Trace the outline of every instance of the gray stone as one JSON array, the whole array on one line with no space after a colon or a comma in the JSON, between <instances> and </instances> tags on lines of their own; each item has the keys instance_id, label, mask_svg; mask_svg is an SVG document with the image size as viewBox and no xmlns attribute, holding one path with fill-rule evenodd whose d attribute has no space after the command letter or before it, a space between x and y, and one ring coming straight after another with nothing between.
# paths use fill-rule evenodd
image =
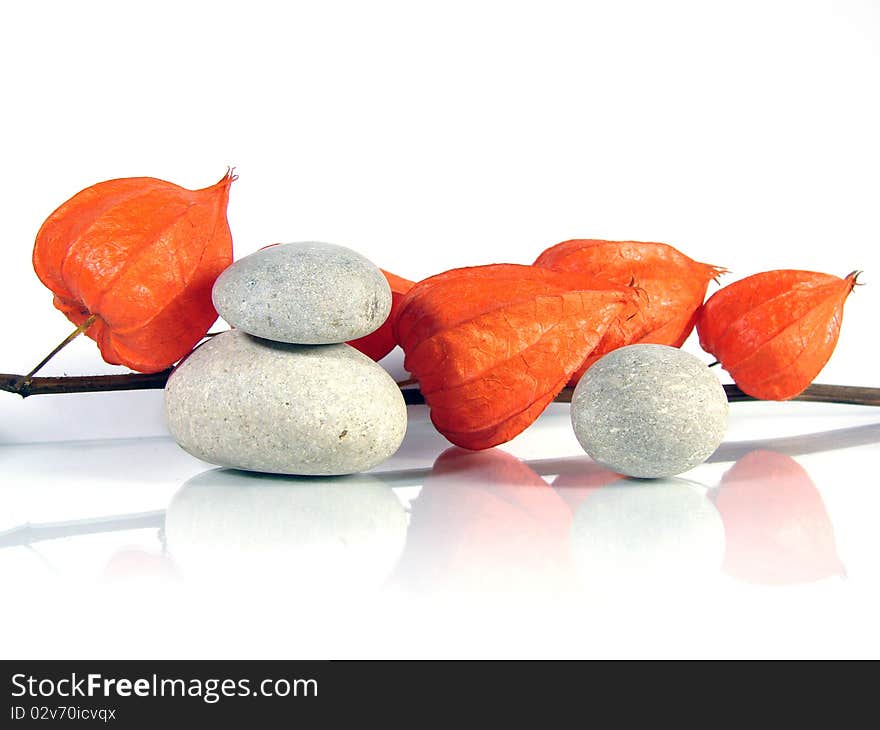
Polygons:
<instances>
[{"instance_id":1,"label":"gray stone","mask_svg":"<svg viewBox=\"0 0 880 730\"><path fill-rule=\"evenodd\" d=\"M213 288L213 303L218 312L228 323L253 335L275 341L300 344L331 344L345 342L364 336L377 329L389 316L392 300L389 284L380 270L363 256L345 247L326 243L307 242L275 245L258 251L235 262L218 277Z\"/></svg>"},{"instance_id":2,"label":"gray stone","mask_svg":"<svg viewBox=\"0 0 880 730\"><path fill-rule=\"evenodd\" d=\"M198 458L223 466L262 472L307 475L340 475L368 470L393 454L398 448L406 431L406 408L398 386L380 366L348 345L300 346L260 340L236 329L217 335L199 347L174 370L165 388L165 413L170 432L179 445Z\"/></svg>"},{"instance_id":3,"label":"gray stone","mask_svg":"<svg viewBox=\"0 0 880 730\"><path fill-rule=\"evenodd\" d=\"M650 478L672 476L686 471L705 461L722 441L726 430L728 406L723 387L706 365L695 356L672 347L648 344L629 346L613 351L595 363L580 380L572 396L571 417L575 433L582 447L595 461L616 472L635 477Z\"/></svg>"}]
</instances>

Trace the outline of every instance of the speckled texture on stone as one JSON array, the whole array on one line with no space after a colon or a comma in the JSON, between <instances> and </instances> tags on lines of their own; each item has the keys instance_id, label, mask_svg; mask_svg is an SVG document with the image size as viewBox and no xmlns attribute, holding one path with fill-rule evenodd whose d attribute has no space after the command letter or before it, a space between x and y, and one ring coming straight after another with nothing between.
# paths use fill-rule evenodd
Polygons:
<instances>
[{"instance_id":1,"label":"speckled texture on stone","mask_svg":"<svg viewBox=\"0 0 880 730\"><path fill-rule=\"evenodd\" d=\"M230 324L253 335L275 341L299 344L330 344L346 342L366 335L378 328L389 316L392 300L389 284L380 270L363 256L345 247L326 243L307 242L275 245L258 251L235 262L217 278L212 293L214 305L221 317Z\"/></svg>"},{"instance_id":2,"label":"speckled texture on stone","mask_svg":"<svg viewBox=\"0 0 880 730\"><path fill-rule=\"evenodd\" d=\"M368 470L393 454L398 449L406 431L407 412L400 390L385 370L348 345L302 346L259 340L239 330L231 330L206 341L175 369L165 388L165 415L172 437L187 451L200 459L223 466L262 472L305 475L340 475Z\"/></svg>"},{"instance_id":3,"label":"speckled texture on stone","mask_svg":"<svg viewBox=\"0 0 880 730\"><path fill-rule=\"evenodd\" d=\"M706 460L723 440L727 425L728 403L722 386L706 365L693 355L672 347L648 344L624 347L610 353L595 363L580 380L572 396L571 417L575 433L582 447L594 460L613 471L635 477L648 478L671 476L685 472Z\"/></svg>"}]
</instances>

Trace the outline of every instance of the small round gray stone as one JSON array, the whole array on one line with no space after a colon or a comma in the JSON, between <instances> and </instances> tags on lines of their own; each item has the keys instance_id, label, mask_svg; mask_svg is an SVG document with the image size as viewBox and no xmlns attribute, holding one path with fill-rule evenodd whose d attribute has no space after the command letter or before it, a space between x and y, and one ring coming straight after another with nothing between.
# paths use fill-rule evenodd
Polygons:
<instances>
[{"instance_id":1,"label":"small round gray stone","mask_svg":"<svg viewBox=\"0 0 880 730\"><path fill-rule=\"evenodd\" d=\"M723 440L727 425L728 404L723 387L706 365L696 357L679 349L661 345L645 344L627 346L611 352L592 365L579 382L572 396L571 417L575 433L582 447L595 461L616 472L634 477L651 478L672 476L686 471L705 461Z\"/></svg>"},{"instance_id":2,"label":"small round gray stone","mask_svg":"<svg viewBox=\"0 0 880 730\"><path fill-rule=\"evenodd\" d=\"M332 344L346 342L364 336L377 329L389 316L392 300L390 286L381 271L366 258L346 247L326 243L307 242L274 245L256 252L233 263L216 280L212 293L214 305L221 317L233 326L253 335L280 342L300 344Z\"/></svg>"},{"instance_id":3,"label":"small round gray stone","mask_svg":"<svg viewBox=\"0 0 880 730\"><path fill-rule=\"evenodd\" d=\"M305 475L341 475L368 470L393 454L403 440L407 421L406 407L399 388L383 368L348 345L301 346L264 341L233 329L206 341L178 366L168 380L165 391L165 413L170 432L179 445L194 456L214 464L253 471Z\"/></svg>"}]
</instances>

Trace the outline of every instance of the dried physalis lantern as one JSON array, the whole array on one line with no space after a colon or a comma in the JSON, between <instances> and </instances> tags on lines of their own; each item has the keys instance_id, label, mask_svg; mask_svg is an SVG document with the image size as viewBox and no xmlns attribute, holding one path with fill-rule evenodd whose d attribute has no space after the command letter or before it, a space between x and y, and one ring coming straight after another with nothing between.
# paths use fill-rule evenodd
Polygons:
<instances>
[{"instance_id":1,"label":"dried physalis lantern","mask_svg":"<svg viewBox=\"0 0 880 730\"><path fill-rule=\"evenodd\" d=\"M419 383L437 429L454 444L471 449L485 449L510 440L533 422L564 386L572 374L593 349L623 308L634 304L639 298L633 289L564 272L510 263L451 270L417 283L404 298L394 325L396 339L406 354L404 365Z\"/></svg>"},{"instance_id":2,"label":"dried physalis lantern","mask_svg":"<svg viewBox=\"0 0 880 730\"><path fill-rule=\"evenodd\" d=\"M710 281L727 270L695 261L668 244L648 242L575 239L558 244L544 251L535 261L535 265L607 280L619 285L630 284L642 292L644 300L639 307L623 311L610 327L596 348L574 374L572 381L577 382L586 370L602 356L620 347L632 344L659 344L680 347L692 331Z\"/></svg>"},{"instance_id":3,"label":"dried physalis lantern","mask_svg":"<svg viewBox=\"0 0 880 730\"><path fill-rule=\"evenodd\" d=\"M701 346L716 358L743 391L756 398L770 400L787 400L796 396L809 386L830 358L838 339L845 301L855 286L859 271L842 278L822 273L794 270L776 270L753 275L725 287L712 296L703 307L697 325Z\"/></svg>"},{"instance_id":4,"label":"dried physalis lantern","mask_svg":"<svg viewBox=\"0 0 880 730\"><path fill-rule=\"evenodd\" d=\"M98 183L78 193L49 216L37 235L33 256L34 269L42 282L54 293L54 305L97 343L106 362L146 373L164 370L190 352L217 318L211 299L212 282L232 262L232 241L226 217L229 188L235 178L230 171L214 186L194 191L154 178L125 178Z\"/></svg>"}]
</instances>

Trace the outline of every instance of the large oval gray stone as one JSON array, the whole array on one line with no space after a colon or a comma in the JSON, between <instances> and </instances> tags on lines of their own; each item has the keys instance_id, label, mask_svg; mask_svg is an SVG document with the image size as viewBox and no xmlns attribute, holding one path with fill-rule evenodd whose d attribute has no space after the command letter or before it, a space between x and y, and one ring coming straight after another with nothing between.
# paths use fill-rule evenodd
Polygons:
<instances>
[{"instance_id":1,"label":"large oval gray stone","mask_svg":"<svg viewBox=\"0 0 880 730\"><path fill-rule=\"evenodd\" d=\"M679 349L661 345L644 344L627 346L611 352L592 365L579 382L572 395L571 416L575 433L582 447L598 463L618 473L641 478L667 477L682 473L700 464L713 453L723 439L727 425L728 404L723 387L706 365L696 357Z\"/></svg>"},{"instance_id":2,"label":"large oval gray stone","mask_svg":"<svg viewBox=\"0 0 880 730\"><path fill-rule=\"evenodd\" d=\"M170 432L179 445L198 458L223 466L262 472L307 475L340 475L368 470L393 454L398 448L406 431L406 408L398 386L380 366L348 345L300 346L260 340L236 329L217 335L199 347L174 370L165 388L165 413Z\"/></svg>"},{"instance_id":3,"label":"large oval gray stone","mask_svg":"<svg viewBox=\"0 0 880 730\"><path fill-rule=\"evenodd\" d=\"M392 301L390 287L383 273L366 258L348 248L328 243L306 242L273 245L232 263L216 280L212 293L214 305L221 317L233 326L253 335L275 341L300 344L331 344L345 342L364 336L377 329L389 316Z\"/></svg>"}]
</instances>

